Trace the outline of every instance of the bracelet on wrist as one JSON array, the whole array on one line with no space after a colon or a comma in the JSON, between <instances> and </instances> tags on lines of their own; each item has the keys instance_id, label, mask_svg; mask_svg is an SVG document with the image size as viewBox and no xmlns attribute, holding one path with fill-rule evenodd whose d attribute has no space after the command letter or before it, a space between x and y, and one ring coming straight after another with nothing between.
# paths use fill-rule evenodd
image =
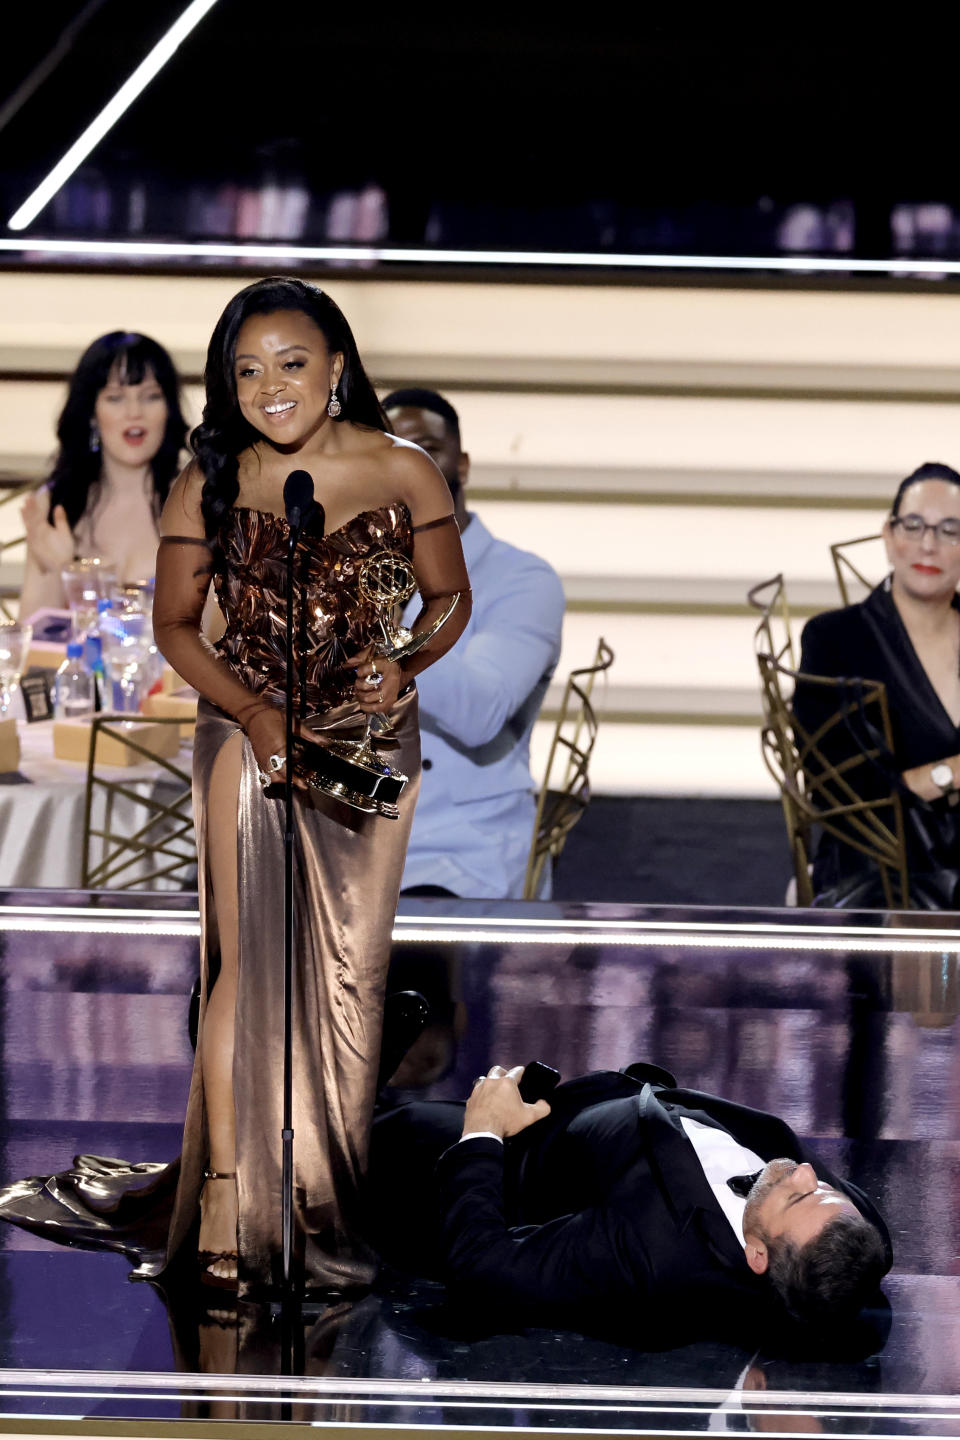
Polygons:
<instances>
[{"instance_id":1,"label":"bracelet on wrist","mask_svg":"<svg viewBox=\"0 0 960 1440\"><path fill-rule=\"evenodd\" d=\"M234 717L239 725L246 731L249 725L257 715L266 711L271 711L274 707L264 700L257 699L235 711Z\"/></svg>"}]
</instances>

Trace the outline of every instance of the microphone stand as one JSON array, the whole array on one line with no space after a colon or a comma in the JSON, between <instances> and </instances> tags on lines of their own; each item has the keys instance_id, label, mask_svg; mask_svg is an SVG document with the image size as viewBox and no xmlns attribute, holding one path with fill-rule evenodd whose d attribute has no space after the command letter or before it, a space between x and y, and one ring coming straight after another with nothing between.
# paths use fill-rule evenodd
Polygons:
<instances>
[{"instance_id":1,"label":"microphone stand","mask_svg":"<svg viewBox=\"0 0 960 1440\"><path fill-rule=\"evenodd\" d=\"M293 906L294 829L293 820L293 765L294 593L294 560L301 529L302 513L299 508L291 513L286 568L285 752L287 759L285 770L284 886L284 950L283 995L284 1010L282 1156L282 1270L284 1295L288 1300L293 1294L292 1256L293 1246L293 1144L294 1138L292 1106Z\"/></svg>"},{"instance_id":2,"label":"microphone stand","mask_svg":"<svg viewBox=\"0 0 960 1440\"><path fill-rule=\"evenodd\" d=\"M285 685L284 864L283 1062L281 1219L282 1227L282 1274L279 1303L281 1374L297 1374L298 1346L302 1316L302 1295L295 1285L293 1264L294 1210L294 1163L292 1031L293 1027L294 849L294 751L294 603L296 550L306 523L319 520L322 528L323 509L313 501L313 480L305 470L292 471L284 484L283 497L287 521Z\"/></svg>"}]
</instances>

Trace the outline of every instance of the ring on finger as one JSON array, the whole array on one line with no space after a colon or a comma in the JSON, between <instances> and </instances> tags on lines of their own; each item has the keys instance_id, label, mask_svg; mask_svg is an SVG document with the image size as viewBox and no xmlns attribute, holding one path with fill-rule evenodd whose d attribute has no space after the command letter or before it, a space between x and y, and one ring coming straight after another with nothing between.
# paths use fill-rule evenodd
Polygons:
<instances>
[{"instance_id":1,"label":"ring on finger","mask_svg":"<svg viewBox=\"0 0 960 1440\"><path fill-rule=\"evenodd\" d=\"M369 673L365 679L365 685L372 688L376 688L380 686L383 678L380 672L374 667Z\"/></svg>"},{"instance_id":2,"label":"ring on finger","mask_svg":"<svg viewBox=\"0 0 960 1440\"><path fill-rule=\"evenodd\" d=\"M269 768L272 773L278 772L284 768L286 764L286 755L272 754L268 758L268 762Z\"/></svg>"},{"instance_id":3,"label":"ring on finger","mask_svg":"<svg viewBox=\"0 0 960 1440\"><path fill-rule=\"evenodd\" d=\"M272 786L275 782L274 776L262 770L258 770L258 781L262 789L266 790Z\"/></svg>"}]
</instances>

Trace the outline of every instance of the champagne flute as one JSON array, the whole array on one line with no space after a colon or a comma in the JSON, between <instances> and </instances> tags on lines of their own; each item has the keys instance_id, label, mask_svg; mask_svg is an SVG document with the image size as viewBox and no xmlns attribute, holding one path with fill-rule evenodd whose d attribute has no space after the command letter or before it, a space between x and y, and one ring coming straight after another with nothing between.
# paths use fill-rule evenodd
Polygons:
<instances>
[{"instance_id":1,"label":"champagne flute","mask_svg":"<svg viewBox=\"0 0 960 1440\"><path fill-rule=\"evenodd\" d=\"M32 626L9 623L0 625L0 717L6 719L13 695L19 684L21 676L26 665L32 639Z\"/></svg>"},{"instance_id":2,"label":"champagne flute","mask_svg":"<svg viewBox=\"0 0 960 1440\"><path fill-rule=\"evenodd\" d=\"M112 687L114 704L112 708L119 713L136 714L140 708L153 639L150 617L142 611L130 608L121 600L100 609L99 620L103 662Z\"/></svg>"},{"instance_id":3,"label":"champagne flute","mask_svg":"<svg viewBox=\"0 0 960 1440\"><path fill-rule=\"evenodd\" d=\"M73 618L73 638L83 640L96 624L98 602L109 597L117 579L115 569L97 557L77 559L62 570L61 575L64 592Z\"/></svg>"}]
</instances>

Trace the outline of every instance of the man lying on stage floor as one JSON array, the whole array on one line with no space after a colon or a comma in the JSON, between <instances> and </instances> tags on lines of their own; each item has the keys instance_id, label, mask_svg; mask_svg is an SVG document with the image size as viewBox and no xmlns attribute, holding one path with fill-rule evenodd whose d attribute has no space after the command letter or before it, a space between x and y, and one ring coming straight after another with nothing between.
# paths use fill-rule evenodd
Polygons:
<instances>
[{"instance_id":1,"label":"man lying on stage floor","mask_svg":"<svg viewBox=\"0 0 960 1440\"><path fill-rule=\"evenodd\" d=\"M374 1122L369 1191L384 1255L406 1267L440 1273L455 1296L517 1323L528 1313L579 1329L633 1314L655 1324L669 1344L711 1337L749 1345L768 1338L772 1329L844 1324L872 1300L892 1261L890 1238L882 1217L860 1189L829 1174L779 1118L699 1091L678 1088L674 1077L655 1065L638 1064L621 1073L599 1072L559 1085L548 1103L525 1104L517 1086L523 1071L495 1066L476 1082L468 1102L422 1101L384 1110Z\"/></svg>"}]
</instances>

